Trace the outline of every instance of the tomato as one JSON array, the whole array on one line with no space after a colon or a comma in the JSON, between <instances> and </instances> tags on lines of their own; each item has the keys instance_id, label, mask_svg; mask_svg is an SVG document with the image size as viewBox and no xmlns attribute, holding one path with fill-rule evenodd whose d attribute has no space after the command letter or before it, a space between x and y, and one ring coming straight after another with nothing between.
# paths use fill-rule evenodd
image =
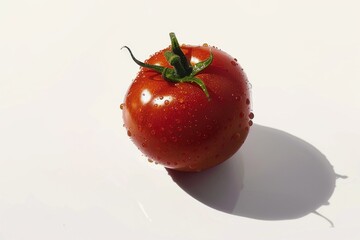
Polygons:
<instances>
[{"instance_id":1,"label":"tomato","mask_svg":"<svg viewBox=\"0 0 360 240\"><path fill-rule=\"evenodd\" d=\"M239 149L244 142L248 134L254 114L251 112L250 85L243 70L234 58L223 51L205 44L201 46L183 45L179 46L174 34L171 32L172 45L156 53L143 63L136 59L128 47L127 47L134 61L141 66L140 70L127 92L122 106L124 125L129 136L142 153L146 155L150 160L169 168L181 171L200 171L215 166L229 158ZM178 74L187 67L191 68L188 73ZM191 70L199 70L195 75L191 74ZM177 59L174 64L172 57ZM185 65L178 69L183 62Z\"/></svg>"}]
</instances>

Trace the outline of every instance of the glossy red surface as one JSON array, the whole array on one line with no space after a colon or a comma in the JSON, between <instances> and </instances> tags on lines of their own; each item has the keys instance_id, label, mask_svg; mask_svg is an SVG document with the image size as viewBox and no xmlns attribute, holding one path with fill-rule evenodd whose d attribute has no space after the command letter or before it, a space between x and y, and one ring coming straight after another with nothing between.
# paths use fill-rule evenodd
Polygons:
<instances>
[{"instance_id":1,"label":"glossy red surface","mask_svg":"<svg viewBox=\"0 0 360 240\"><path fill-rule=\"evenodd\" d=\"M142 68L132 83L127 93L122 107L124 124L131 139L148 158L168 168L184 171L200 171L216 165L226 160L238 150L247 137L253 115L251 112L250 85L244 72L235 59L226 53L216 48L205 46L181 46L182 50L192 64L207 59L211 50L213 54L213 61L210 66L197 75L205 84L210 94L210 101L198 85L189 83L171 83L163 79L160 74L151 70ZM151 56L146 63L170 67L163 54L168 49L164 49Z\"/></svg>"}]
</instances>

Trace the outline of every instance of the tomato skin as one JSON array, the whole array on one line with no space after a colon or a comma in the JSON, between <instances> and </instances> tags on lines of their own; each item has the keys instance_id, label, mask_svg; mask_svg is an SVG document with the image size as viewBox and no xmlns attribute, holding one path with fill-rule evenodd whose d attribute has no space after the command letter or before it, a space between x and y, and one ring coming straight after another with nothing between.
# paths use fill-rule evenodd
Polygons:
<instances>
[{"instance_id":1,"label":"tomato skin","mask_svg":"<svg viewBox=\"0 0 360 240\"><path fill-rule=\"evenodd\" d=\"M226 53L216 48L205 46L194 46L182 45L182 50L190 62L202 61L208 58L211 50L213 57L213 63L197 75L205 84L210 94L210 101L198 85L189 83L171 83L162 78L161 74L149 69L142 68L128 90L123 106L123 115L124 125L130 137L137 147L150 159L169 168L182 171L200 171L214 166L224 161L230 157L238 150L245 140L252 124L252 118L250 98L250 85L244 72L235 59ZM164 52L170 49L166 48L156 53L149 58L146 63L170 67L164 56Z\"/></svg>"}]
</instances>

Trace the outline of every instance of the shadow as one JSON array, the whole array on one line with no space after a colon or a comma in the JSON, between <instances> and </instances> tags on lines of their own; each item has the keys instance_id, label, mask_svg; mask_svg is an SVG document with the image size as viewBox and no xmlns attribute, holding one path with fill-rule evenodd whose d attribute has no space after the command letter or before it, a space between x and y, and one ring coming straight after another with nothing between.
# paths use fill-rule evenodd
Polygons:
<instances>
[{"instance_id":1,"label":"shadow","mask_svg":"<svg viewBox=\"0 0 360 240\"><path fill-rule=\"evenodd\" d=\"M220 165L200 173L193 173L179 172L168 169L169 174L178 185L185 191L199 201L215 209L231 214L250 218L266 220L281 220L298 218L314 212L322 205L327 205L329 199L334 191L337 176L326 157L310 144L294 136L282 131L258 125L254 125L251 129L247 140L240 150L232 157Z\"/></svg>"}]
</instances>

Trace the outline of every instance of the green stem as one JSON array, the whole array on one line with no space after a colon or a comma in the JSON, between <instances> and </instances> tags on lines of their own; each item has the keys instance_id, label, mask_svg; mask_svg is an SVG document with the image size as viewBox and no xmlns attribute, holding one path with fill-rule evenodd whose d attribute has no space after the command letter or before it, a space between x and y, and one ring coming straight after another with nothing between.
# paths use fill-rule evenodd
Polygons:
<instances>
[{"instance_id":1,"label":"green stem","mask_svg":"<svg viewBox=\"0 0 360 240\"><path fill-rule=\"evenodd\" d=\"M129 47L125 46L124 46L120 49L126 48L129 52L131 56L131 57L135 63L142 67L147 68L154 70L159 73L162 74L163 74L163 73L165 69L165 67L160 66L156 65L152 65L144 63L136 59L133 54Z\"/></svg>"},{"instance_id":2,"label":"green stem","mask_svg":"<svg viewBox=\"0 0 360 240\"><path fill-rule=\"evenodd\" d=\"M181 61L180 56L170 51L167 51L164 53L165 57L170 64L171 65L174 67L175 73L176 74L181 78L187 76L188 74L186 70Z\"/></svg>"},{"instance_id":3,"label":"green stem","mask_svg":"<svg viewBox=\"0 0 360 240\"><path fill-rule=\"evenodd\" d=\"M192 70L192 68L186 57L182 51L179 44L177 39L175 35L176 34L172 32L168 35L170 35L172 50L172 52L180 57L180 63L184 69L186 74L185 75L187 76L191 74Z\"/></svg>"},{"instance_id":4,"label":"green stem","mask_svg":"<svg viewBox=\"0 0 360 240\"><path fill-rule=\"evenodd\" d=\"M191 66L181 49L174 33L170 33L171 43L171 51L166 51L164 54L166 59L173 68L169 68L157 65L153 65L142 62L136 59L133 54L129 47L124 46L120 49L126 48L129 52L134 62L138 65L145 68L151 69L161 74L164 79L170 82L175 83L193 83L198 85L203 91L210 101L209 93L204 83L201 79L197 78L196 75L206 68L212 63L213 57L211 50L210 51L210 56L205 60L197 63L193 66Z\"/></svg>"}]
</instances>

